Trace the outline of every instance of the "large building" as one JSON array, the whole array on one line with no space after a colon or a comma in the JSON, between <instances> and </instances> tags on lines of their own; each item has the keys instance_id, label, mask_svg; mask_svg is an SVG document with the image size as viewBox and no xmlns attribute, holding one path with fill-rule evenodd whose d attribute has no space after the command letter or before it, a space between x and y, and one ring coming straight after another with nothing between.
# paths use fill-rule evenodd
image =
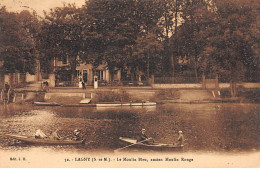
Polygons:
<instances>
[{"instance_id":1,"label":"large building","mask_svg":"<svg viewBox=\"0 0 260 171\"><path fill-rule=\"evenodd\" d=\"M97 76L100 85L105 85L110 82L113 81L121 81L121 72L119 69L115 69L113 73L115 74L112 77L107 66L105 63L102 64L97 67L95 67L91 64L89 64L85 62L80 61L78 57L75 71L72 70L71 67L68 57L63 57L65 58L54 58L54 62L53 63L54 67L55 79L55 86L68 86L81 87L82 85L81 83L84 81L86 85L93 85L94 76Z\"/></svg>"}]
</instances>

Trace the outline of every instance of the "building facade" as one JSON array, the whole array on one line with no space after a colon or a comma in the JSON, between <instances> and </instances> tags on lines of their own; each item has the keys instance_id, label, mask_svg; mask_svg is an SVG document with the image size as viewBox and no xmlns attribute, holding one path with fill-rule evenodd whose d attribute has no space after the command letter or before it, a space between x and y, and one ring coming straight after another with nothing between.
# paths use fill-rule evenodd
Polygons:
<instances>
[{"instance_id":1,"label":"building facade","mask_svg":"<svg viewBox=\"0 0 260 171\"><path fill-rule=\"evenodd\" d=\"M74 72L71 68L71 65L67 56L62 58L54 58L54 62L53 63L54 67L55 79L55 86L65 86L82 87L82 82L84 82L86 86L87 85L93 85L94 76L97 76L99 84L100 85L106 85L110 82L115 80L120 81L121 79L121 72L119 69L115 69L113 73L115 74L112 77L110 71L105 63L101 64L97 67L95 67L91 64L84 62L80 61L78 57L76 67Z\"/></svg>"}]
</instances>

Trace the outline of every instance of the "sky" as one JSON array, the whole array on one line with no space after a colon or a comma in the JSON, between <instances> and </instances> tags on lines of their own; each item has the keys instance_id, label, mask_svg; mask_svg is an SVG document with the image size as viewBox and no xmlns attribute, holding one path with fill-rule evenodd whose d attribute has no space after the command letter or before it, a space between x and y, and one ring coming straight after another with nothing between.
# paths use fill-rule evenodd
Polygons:
<instances>
[{"instance_id":1,"label":"sky","mask_svg":"<svg viewBox=\"0 0 260 171\"><path fill-rule=\"evenodd\" d=\"M64 2L67 4L70 3L75 3L77 7L80 7L85 4L85 0L0 0L0 7L5 6L6 6L7 11L14 12L19 12L23 10L28 10L32 12L34 10L36 11L38 15L42 16L43 14L43 10L49 12L50 9L56 7L62 7ZM27 7L22 7L25 6Z\"/></svg>"}]
</instances>

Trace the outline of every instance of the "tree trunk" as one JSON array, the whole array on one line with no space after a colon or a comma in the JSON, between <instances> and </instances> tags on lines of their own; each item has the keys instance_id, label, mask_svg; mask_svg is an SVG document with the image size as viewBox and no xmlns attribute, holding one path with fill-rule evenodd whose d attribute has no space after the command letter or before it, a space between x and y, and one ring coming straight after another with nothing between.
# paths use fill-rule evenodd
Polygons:
<instances>
[{"instance_id":1,"label":"tree trunk","mask_svg":"<svg viewBox=\"0 0 260 171\"><path fill-rule=\"evenodd\" d=\"M71 63L72 61L71 66L71 81L74 81L76 68L77 58L77 53L75 53L75 56L74 54L72 59Z\"/></svg>"},{"instance_id":2,"label":"tree trunk","mask_svg":"<svg viewBox=\"0 0 260 171\"><path fill-rule=\"evenodd\" d=\"M231 81L230 84L230 89L231 97L236 97L237 93L237 90L236 83Z\"/></svg>"},{"instance_id":3,"label":"tree trunk","mask_svg":"<svg viewBox=\"0 0 260 171\"><path fill-rule=\"evenodd\" d=\"M178 25L178 0L176 0L175 3L175 24L174 22L175 28L175 40L174 42L175 46L174 46L176 53L178 50L178 43L176 42L177 40L177 33L178 29L177 31L178 27L177 29ZM171 52L170 60L171 66L171 74L173 82L174 82L175 72L175 61L174 54L175 53ZM177 52L176 54L175 58L177 56Z\"/></svg>"},{"instance_id":4,"label":"tree trunk","mask_svg":"<svg viewBox=\"0 0 260 171\"><path fill-rule=\"evenodd\" d=\"M139 68L140 67L136 66L136 78L135 78L137 82L139 80L138 76L139 78Z\"/></svg>"},{"instance_id":5,"label":"tree trunk","mask_svg":"<svg viewBox=\"0 0 260 171\"><path fill-rule=\"evenodd\" d=\"M150 73L149 75L150 70L149 66L150 64L148 63L150 63L149 59L150 61L149 56L148 54L147 59L147 79L151 78L150 77Z\"/></svg>"},{"instance_id":6,"label":"tree trunk","mask_svg":"<svg viewBox=\"0 0 260 171\"><path fill-rule=\"evenodd\" d=\"M172 52L170 57L171 69L171 77L173 77L174 79L175 75L175 69L174 56Z\"/></svg>"},{"instance_id":7,"label":"tree trunk","mask_svg":"<svg viewBox=\"0 0 260 171\"><path fill-rule=\"evenodd\" d=\"M198 74L197 67L197 63L196 56L194 60L195 66L194 64L195 68L194 68L196 80L198 83Z\"/></svg>"},{"instance_id":8,"label":"tree trunk","mask_svg":"<svg viewBox=\"0 0 260 171\"><path fill-rule=\"evenodd\" d=\"M175 3L175 35L177 32L178 18L178 0L176 0Z\"/></svg>"}]
</instances>

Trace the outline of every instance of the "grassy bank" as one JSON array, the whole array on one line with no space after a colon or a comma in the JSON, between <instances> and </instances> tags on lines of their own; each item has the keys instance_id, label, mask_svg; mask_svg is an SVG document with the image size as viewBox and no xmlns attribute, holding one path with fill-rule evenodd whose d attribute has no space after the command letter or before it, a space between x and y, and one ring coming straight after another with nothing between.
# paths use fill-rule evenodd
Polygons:
<instances>
[{"instance_id":1,"label":"grassy bank","mask_svg":"<svg viewBox=\"0 0 260 171\"><path fill-rule=\"evenodd\" d=\"M237 90L237 97L242 97L244 98L244 102L249 103L247 102L252 103L260 103L260 88L253 88L249 89L241 87L238 87ZM221 91L221 97L223 98L227 98L231 97L230 89L224 89L222 90Z\"/></svg>"}]
</instances>

